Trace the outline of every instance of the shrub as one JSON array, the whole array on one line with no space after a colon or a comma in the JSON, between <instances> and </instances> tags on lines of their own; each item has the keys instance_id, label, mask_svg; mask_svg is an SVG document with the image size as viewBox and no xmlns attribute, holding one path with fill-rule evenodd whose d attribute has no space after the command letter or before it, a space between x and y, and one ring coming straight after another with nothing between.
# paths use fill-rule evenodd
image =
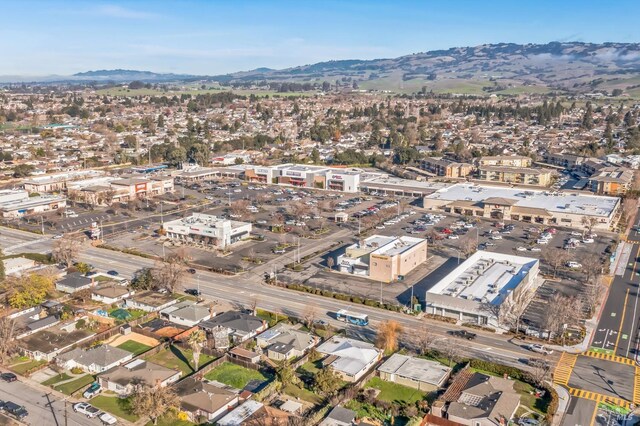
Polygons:
<instances>
[{"instance_id":1,"label":"shrub","mask_svg":"<svg viewBox=\"0 0 640 426\"><path fill-rule=\"evenodd\" d=\"M75 367L70 370L72 372L70 373L77 374L82 374L84 372L81 368L77 367Z\"/></svg>"}]
</instances>

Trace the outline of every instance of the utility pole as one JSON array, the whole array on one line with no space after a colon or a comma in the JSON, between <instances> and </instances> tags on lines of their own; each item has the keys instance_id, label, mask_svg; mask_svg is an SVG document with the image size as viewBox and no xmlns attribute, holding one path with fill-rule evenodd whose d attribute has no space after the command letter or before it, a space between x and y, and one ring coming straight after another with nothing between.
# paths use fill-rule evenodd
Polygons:
<instances>
[{"instance_id":1,"label":"utility pole","mask_svg":"<svg viewBox=\"0 0 640 426\"><path fill-rule=\"evenodd\" d=\"M67 426L68 426L68 400L65 396L64 401L64 425Z\"/></svg>"},{"instance_id":2,"label":"utility pole","mask_svg":"<svg viewBox=\"0 0 640 426\"><path fill-rule=\"evenodd\" d=\"M44 225L43 216L41 216L41 234L44 235Z\"/></svg>"},{"instance_id":3,"label":"utility pole","mask_svg":"<svg viewBox=\"0 0 640 426\"><path fill-rule=\"evenodd\" d=\"M382 294L382 281L380 281L380 302L381 306L383 302L382 299L383 301Z\"/></svg>"},{"instance_id":4,"label":"utility pole","mask_svg":"<svg viewBox=\"0 0 640 426\"><path fill-rule=\"evenodd\" d=\"M164 224L163 219L163 202L161 199L160 204L160 209L161 221L161 225L163 225Z\"/></svg>"}]
</instances>

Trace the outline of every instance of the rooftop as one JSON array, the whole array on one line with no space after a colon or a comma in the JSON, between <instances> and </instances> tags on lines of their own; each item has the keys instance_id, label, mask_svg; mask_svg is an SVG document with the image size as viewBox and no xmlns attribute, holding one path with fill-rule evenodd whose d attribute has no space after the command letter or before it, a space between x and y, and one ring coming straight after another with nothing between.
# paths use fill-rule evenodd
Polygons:
<instances>
[{"instance_id":1,"label":"rooftop","mask_svg":"<svg viewBox=\"0 0 640 426\"><path fill-rule=\"evenodd\" d=\"M431 288L427 294L437 294L477 302L490 303L494 305L500 304L509 293L518 286L527 275L532 267L538 263L538 259L484 251L478 251L471 256Z\"/></svg>"},{"instance_id":2,"label":"rooftop","mask_svg":"<svg viewBox=\"0 0 640 426\"><path fill-rule=\"evenodd\" d=\"M514 200L514 205L521 207L542 208L552 212L578 214L590 216L609 217L613 212L620 201L618 197L592 195L590 194L545 191L539 190L524 190L515 188L496 186L486 186L474 184L460 183L439 190L424 198L437 200L452 201L463 200L477 202L482 202L491 198L500 198Z\"/></svg>"},{"instance_id":3,"label":"rooftop","mask_svg":"<svg viewBox=\"0 0 640 426\"><path fill-rule=\"evenodd\" d=\"M412 379L437 386L441 386L449 375L452 369L437 362L419 358L411 357L397 353L394 354L378 368L379 371L400 376L406 378Z\"/></svg>"}]
</instances>

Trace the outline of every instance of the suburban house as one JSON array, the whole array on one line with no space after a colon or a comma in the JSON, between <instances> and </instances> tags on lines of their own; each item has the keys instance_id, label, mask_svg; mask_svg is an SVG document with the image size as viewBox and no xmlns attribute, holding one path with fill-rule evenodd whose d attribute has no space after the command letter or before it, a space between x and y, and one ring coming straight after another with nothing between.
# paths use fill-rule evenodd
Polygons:
<instances>
[{"instance_id":1,"label":"suburban house","mask_svg":"<svg viewBox=\"0 0 640 426\"><path fill-rule=\"evenodd\" d=\"M262 333L256 337L256 342L258 346L266 350L266 353L269 358L278 361L298 357L303 355L308 350L320 342L320 338L308 332L301 331L288 324L280 323L274 327Z\"/></svg>"},{"instance_id":2,"label":"suburban house","mask_svg":"<svg viewBox=\"0 0 640 426\"><path fill-rule=\"evenodd\" d=\"M317 349L319 353L326 355L326 357L323 361L324 366L329 366L344 380L348 382L356 382L372 368L382 358L382 351L377 348L372 344L357 340L338 336L334 336L322 344Z\"/></svg>"},{"instance_id":3,"label":"suburban house","mask_svg":"<svg viewBox=\"0 0 640 426\"><path fill-rule=\"evenodd\" d=\"M113 304L133 295L136 291L130 290L126 287L117 285L109 285L92 289L91 299L105 304Z\"/></svg>"},{"instance_id":4,"label":"suburban house","mask_svg":"<svg viewBox=\"0 0 640 426\"><path fill-rule=\"evenodd\" d=\"M356 413L352 410L339 406L335 406L329 413L325 419L321 422L319 426L355 426Z\"/></svg>"},{"instance_id":5,"label":"suburban house","mask_svg":"<svg viewBox=\"0 0 640 426\"><path fill-rule=\"evenodd\" d=\"M122 396L127 396L132 392L136 384L141 384L166 386L179 380L181 376L182 372L178 370L174 370L142 359L137 359L111 369L98 375L97 380L104 389L112 391Z\"/></svg>"},{"instance_id":6,"label":"suburban house","mask_svg":"<svg viewBox=\"0 0 640 426\"><path fill-rule=\"evenodd\" d=\"M178 302L177 300L171 296L162 294L154 291L144 291L133 296L133 297L126 299L126 307L132 309L139 309L148 312L158 312Z\"/></svg>"},{"instance_id":7,"label":"suburban house","mask_svg":"<svg viewBox=\"0 0 640 426\"><path fill-rule=\"evenodd\" d=\"M497 426L508 424L513 417L520 404L520 396L514 388L514 380L490 376L467 369L459 373L455 380L446 391L432 406L432 414L463 425L472 426Z\"/></svg>"},{"instance_id":8,"label":"suburban house","mask_svg":"<svg viewBox=\"0 0 640 426\"><path fill-rule=\"evenodd\" d=\"M295 415L263 404L253 400L247 400L242 404L219 420L216 424L219 426L261 425L262 426L287 426L293 424L294 419L298 419Z\"/></svg>"},{"instance_id":9,"label":"suburban house","mask_svg":"<svg viewBox=\"0 0 640 426\"><path fill-rule=\"evenodd\" d=\"M435 391L442 387L448 378L452 369L437 362L395 353L377 369L382 380L392 382L426 392L430 392Z\"/></svg>"},{"instance_id":10,"label":"suburban house","mask_svg":"<svg viewBox=\"0 0 640 426\"><path fill-rule=\"evenodd\" d=\"M84 275L78 272L74 272L66 275L65 277L56 282L55 288L59 291L66 293L72 294L81 290L91 288L94 284L93 278L84 276Z\"/></svg>"},{"instance_id":11,"label":"suburban house","mask_svg":"<svg viewBox=\"0 0 640 426\"><path fill-rule=\"evenodd\" d=\"M187 414L192 422L196 422L203 418L208 422L215 422L221 418L238 405L239 399L239 394L238 390L229 388L229 387L220 383L189 377L177 383L175 389L177 394L181 399L181 410Z\"/></svg>"},{"instance_id":12,"label":"suburban house","mask_svg":"<svg viewBox=\"0 0 640 426\"><path fill-rule=\"evenodd\" d=\"M119 348L106 345L101 345L85 350L77 348L57 356L56 363L61 367L68 370L75 368L80 368L89 373L101 373L130 360L133 358L133 353Z\"/></svg>"},{"instance_id":13,"label":"suburban house","mask_svg":"<svg viewBox=\"0 0 640 426\"><path fill-rule=\"evenodd\" d=\"M26 355L36 360L42 360L51 361L59 354L69 349L73 346L81 343L89 339L96 334L85 329L80 329L76 328L77 321L70 321L72 322L59 323L54 326L29 335L19 340L18 345L20 350Z\"/></svg>"},{"instance_id":14,"label":"suburban house","mask_svg":"<svg viewBox=\"0 0 640 426\"><path fill-rule=\"evenodd\" d=\"M234 343L240 343L252 338L258 334L264 331L268 328L267 322L253 315L237 311L228 311L200 323L200 327L204 329L207 333L211 333L215 331L219 333L226 331L227 336L229 336Z\"/></svg>"},{"instance_id":15,"label":"suburban house","mask_svg":"<svg viewBox=\"0 0 640 426\"><path fill-rule=\"evenodd\" d=\"M179 302L164 309L160 312L163 317L167 318L170 322L188 327L192 327L198 324L202 321L207 320L215 316L215 312L210 307L196 304L195 302L187 300L188 301Z\"/></svg>"},{"instance_id":16,"label":"suburban house","mask_svg":"<svg viewBox=\"0 0 640 426\"><path fill-rule=\"evenodd\" d=\"M45 309L41 306L35 306L9 315L8 318L14 320L14 333L16 339L21 339L37 332L53 326L59 323L59 318L55 315L49 315Z\"/></svg>"}]
</instances>

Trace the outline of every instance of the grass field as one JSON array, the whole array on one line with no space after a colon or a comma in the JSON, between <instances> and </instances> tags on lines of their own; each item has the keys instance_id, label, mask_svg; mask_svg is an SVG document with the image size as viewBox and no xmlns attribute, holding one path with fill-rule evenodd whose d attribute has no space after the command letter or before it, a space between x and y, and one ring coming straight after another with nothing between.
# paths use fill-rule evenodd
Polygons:
<instances>
[{"instance_id":1,"label":"grass field","mask_svg":"<svg viewBox=\"0 0 640 426\"><path fill-rule=\"evenodd\" d=\"M66 380L71 379L71 376L70 376L65 373L61 373L41 383L46 386L50 386L54 385L59 382Z\"/></svg>"},{"instance_id":2,"label":"grass field","mask_svg":"<svg viewBox=\"0 0 640 426\"><path fill-rule=\"evenodd\" d=\"M365 388L374 388L381 391L377 398L383 401L394 403L406 404L407 403L412 404L423 399L427 395L423 392L415 389L390 382L386 382L378 377L374 377L366 383Z\"/></svg>"},{"instance_id":3,"label":"grass field","mask_svg":"<svg viewBox=\"0 0 640 426\"><path fill-rule=\"evenodd\" d=\"M256 316L268 322L270 328L275 325L279 322L288 320L288 317L282 314L277 314L267 311L260 309L256 309Z\"/></svg>"},{"instance_id":4,"label":"grass field","mask_svg":"<svg viewBox=\"0 0 640 426\"><path fill-rule=\"evenodd\" d=\"M137 342L133 340L129 340L117 346L119 348L133 353L134 357L151 349L151 347L147 345Z\"/></svg>"},{"instance_id":5,"label":"grass field","mask_svg":"<svg viewBox=\"0 0 640 426\"><path fill-rule=\"evenodd\" d=\"M31 360L24 363L19 364L15 365L11 365L10 368L13 371L18 374L23 375L28 371L39 366L46 364L47 362L43 360L39 361L33 360Z\"/></svg>"},{"instance_id":6,"label":"grass field","mask_svg":"<svg viewBox=\"0 0 640 426\"><path fill-rule=\"evenodd\" d=\"M75 380L62 384L58 386L53 386L54 389L63 393L67 395L70 395L81 389L85 388L95 381L94 377L88 374L83 376L82 376Z\"/></svg>"},{"instance_id":7,"label":"grass field","mask_svg":"<svg viewBox=\"0 0 640 426\"><path fill-rule=\"evenodd\" d=\"M172 369L181 370L183 374L183 377L191 374L196 371L192 366L193 361L192 360L193 352L189 349L181 349L175 346L170 346L168 350L164 350L145 359ZM199 361L199 367L201 367L213 360L213 357L201 353Z\"/></svg>"},{"instance_id":8,"label":"grass field","mask_svg":"<svg viewBox=\"0 0 640 426\"><path fill-rule=\"evenodd\" d=\"M108 396L100 395L91 399L90 403L94 406L102 410L110 413L118 417L120 417L131 422L136 422L139 418L138 416L132 413L129 399L127 398L123 399L115 396Z\"/></svg>"},{"instance_id":9,"label":"grass field","mask_svg":"<svg viewBox=\"0 0 640 426\"><path fill-rule=\"evenodd\" d=\"M178 419L175 415L171 414L167 414L157 419L156 426L195 426L195 424L189 421L183 420ZM152 426L155 424L150 420L145 426Z\"/></svg>"},{"instance_id":10,"label":"grass field","mask_svg":"<svg viewBox=\"0 0 640 426\"><path fill-rule=\"evenodd\" d=\"M313 392L303 388L290 384L288 384L283 388L283 392L292 397L297 398L309 402L313 404L319 404L322 402L322 398L318 395Z\"/></svg>"},{"instance_id":11,"label":"grass field","mask_svg":"<svg viewBox=\"0 0 640 426\"><path fill-rule=\"evenodd\" d=\"M205 378L223 383L238 389L242 389L252 380L256 380L265 381L270 379L258 371L249 369L229 362L225 362L205 375Z\"/></svg>"}]
</instances>

